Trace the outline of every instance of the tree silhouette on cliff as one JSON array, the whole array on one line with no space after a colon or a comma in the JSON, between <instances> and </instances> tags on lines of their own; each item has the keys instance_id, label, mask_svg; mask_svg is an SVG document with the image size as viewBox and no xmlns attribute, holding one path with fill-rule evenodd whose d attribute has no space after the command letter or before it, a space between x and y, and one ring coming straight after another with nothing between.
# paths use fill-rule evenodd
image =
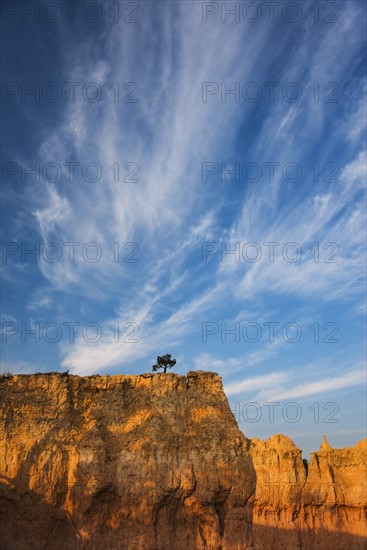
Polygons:
<instances>
[{"instance_id":1,"label":"tree silhouette on cliff","mask_svg":"<svg viewBox=\"0 0 367 550\"><path fill-rule=\"evenodd\" d=\"M176 363L176 359L172 359L171 354L166 354L162 356L157 356L157 363L152 366L152 371L157 371L160 369L164 369L164 373L166 373L167 369L169 369L173 367Z\"/></svg>"}]
</instances>

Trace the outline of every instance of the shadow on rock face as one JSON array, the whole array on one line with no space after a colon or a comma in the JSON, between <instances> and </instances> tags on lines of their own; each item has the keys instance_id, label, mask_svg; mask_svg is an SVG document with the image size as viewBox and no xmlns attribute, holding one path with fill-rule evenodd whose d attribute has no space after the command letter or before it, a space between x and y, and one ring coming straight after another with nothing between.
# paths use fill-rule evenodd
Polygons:
<instances>
[{"instance_id":1,"label":"shadow on rock face","mask_svg":"<svg viewBox=\"0 0 367 550\"><path fill-rule=\"evenodd\" d=\"M18 480L8 480L3 477L0 481L0 529L1 535L0 550L32 550L37 548L41 550L55 549L66 550L78 548L78 537L75 527L65 511L58 507L50 505L39 495L29 489L22 494L16 489Z\"/></svg>"},{"instance_id":2,"label":"shadow on rock face","mask_svg":"<svg viewBox=\"0 0 367 550\"><path fill-rule=\"evenodd\" d=\"M326 529L308 530L295 530L264 526L253 524L253 530L254 550L353 550L366 550L367 538L365 537L334 531L329 531Z\"/></svg>"},{"instance_id":3,"label":"shadow on rock face","mask_svg":"<svg viewBox=\"0 0 367 550\"><path fill-rule=\"evenodd\" d=\"M193 372L186 377L172 374L104 377L84 377L53 375L17 376L0 384L0 402L1 406L0 437L4 459L0 464L0 550L193 550L364 550L367 544L363 534L363 507L365 499L363 480L364 442L350 449L334 450L325 443L311 461L307 473L300 451L289 438L277 434L267 441L246 438L241 432L231 411L219 377L214 373Z\"/></svg>"}]
</instances>

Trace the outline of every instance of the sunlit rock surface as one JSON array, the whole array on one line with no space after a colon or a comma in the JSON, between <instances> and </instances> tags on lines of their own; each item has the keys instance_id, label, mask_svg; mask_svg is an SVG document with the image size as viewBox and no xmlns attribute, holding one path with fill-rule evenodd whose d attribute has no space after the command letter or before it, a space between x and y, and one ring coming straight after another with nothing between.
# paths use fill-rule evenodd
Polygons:
<instances>
[{"instance_id":1,"label":"sunlit rock surface","mask_svg":"<svg viewBox=\"0 0 367 550\"><path fill-rule=\"evenodd\" d=\"M20 375L0 380L0 550L202 550L361 550L366 548L366 441L359 442L354 448L332 449L325 439L318 453L313 453L308 469L302 460L301 452L288 437L277 435L266 441L246 439L239 429L224 394L220 377L214 373L197 371L181 376L171 373L134 376L99 376L83 377L54 374Z\"/></svg>"},{"instance_id":2,"label":"sunlit rock surface","mask_svg":"<svg viewBox=\"0 0 367 550\"><path fill-rule=\"evenodd\" d=\"M301 452L287 436L275 435L267 441L252 439L251 453L256 473L256 492L253 517L253 534L255 550L363 550L367 548L366 530L367 478L366 460L367 456L367 440L361 441L354 448L333 449L325 439L318 452L312 453L308 468L302 461Z\"/></svg>"},{"instance_id":3,"label":"sunlit rock surface","mask_svg":"<svg viewBox=\"0 0 367 550\"><path fill-rule=\"evenodd\" d=\"M76 549L139 550L250 549L252 507L250 499L255 487L255 476L248 451L249 443L240 431L230 410L219 375L200 371L181 376L170 373L134 376L92 377L63 376L59 374L16 376L0 383L1 417L1 548L7 550Z\"/></svg>"}]
</instances>

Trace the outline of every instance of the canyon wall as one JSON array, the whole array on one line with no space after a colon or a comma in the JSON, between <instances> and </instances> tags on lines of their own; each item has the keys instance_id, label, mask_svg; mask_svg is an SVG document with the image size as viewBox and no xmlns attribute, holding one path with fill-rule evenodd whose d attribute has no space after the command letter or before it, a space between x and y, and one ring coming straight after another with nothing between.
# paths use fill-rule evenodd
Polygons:
<instances>
[{"instance_id":1,"label":"canyon wall","mask_svg":"<svg viewBox=\"0 0 367 550\"><path fill-rule=\"evenodd\" d=\"M312 453L310 463L304 464L300 451L288 437L281 435L276 435L266 441L252 439L251 453L256 473L256 490L253 517L254 550L320 550L363 550L367 548L366 510L367 506L367 440L361 441L352 448L334 449L328 444L326 437L318 452Z\"/></svg>"},{"instance_id":2,"label":"canyon wall","mask_svg":"<svg viewBox=\"0 0 367 550\"><path fill-rule=\"evenodd\" d=\"M312 454L308 469L302 459L301 452L288 437L277 435L265 441L248 439L240 432L223 390L220 377L214 373L195 371L183 376L172 374L146 374L138 376L99 376L83 377L55 374L18 375L11 378L0 378L0 550L77 550L106 548L112 550L359 550L366 548L366 441L358 443L354 448L332 449L325 440L319 451Z\"/></svg>"},{"instance_id":3,"label":"canyon wall","mask_svg":"<svg viewBox=\"0 0 367 550\"><path fill-rule=\"evenodd\" d=\"M248 450L250 442L241 433L231 412L218 375L199 371L188 373L186 377L173 374L149 374L137 376L102 376L82 377L57 374L19 375L0 382L1 423L0 432L0 526L2 550L77 550L81 549L136 550L192 550L203 548L230 550L252 549L251 530L252 505L251 500L255 487L255 476Z\"/></svg>"}]
</instances>

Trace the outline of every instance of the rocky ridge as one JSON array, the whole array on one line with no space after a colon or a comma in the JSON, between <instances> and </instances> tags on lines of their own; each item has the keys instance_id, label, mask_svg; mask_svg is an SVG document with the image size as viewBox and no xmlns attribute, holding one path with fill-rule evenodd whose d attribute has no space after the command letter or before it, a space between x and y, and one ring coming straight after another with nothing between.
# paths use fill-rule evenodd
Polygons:
<instances>
[{"instance_id":1,"label":"rocky ridge","mask_svg":"<svg viewBox=\"0 0 367 550\"><path fill-rule=\"evenodd\" d=\"M308 466L303 462L301 452L289 437L281 435L275 435L266 441L253 439L251 443L251 454L256 474L256 488L253 515L253 535L256 550L283 550L288 547L294 550L364 550L367 546L366 512L367 508L367 440L361 441L352 448L334 449L329 445L325 437L319 451L312 453Z\"/></svg>"},{"instance_id":2,"label":"rocky ridge","mask_svg":"<svg viewBox=\"0 0 367 550\"><path fill-rule=\"evenodd\" d=\"M225 396L220 377L215 373L196 371L180 377L174 373L83 377L56 374L17 375L0 381L0 549L5 550L77 550L107 548L111 550L284 550L348 550L365 549L366 469L366 442L361 442L351 449L333 449L325 442L317 453L313 453L307 472L300 451L288 437L277 435L266 441L247 439L240 431Z\"/></svg>"}]
</instances>

